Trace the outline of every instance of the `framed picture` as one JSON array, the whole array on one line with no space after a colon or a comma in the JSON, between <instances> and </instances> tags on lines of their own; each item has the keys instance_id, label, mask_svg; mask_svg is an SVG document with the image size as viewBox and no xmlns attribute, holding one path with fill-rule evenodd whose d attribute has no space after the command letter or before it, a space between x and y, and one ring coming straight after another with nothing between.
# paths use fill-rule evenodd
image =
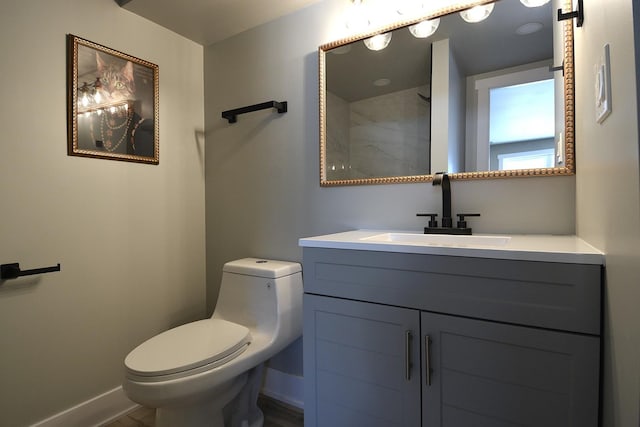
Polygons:
<instances>
[{"instance_id":1,"label":"framed picture","mask_svg":"<svg viewBox=\"0 0 640 427\"><path fill-rule=\"evenodd\" d=\"M158 66L151 63L69 34L67 38L68 142L68 155L154 164L159 164L158 103Z\"/></svg>"}]
</instances>

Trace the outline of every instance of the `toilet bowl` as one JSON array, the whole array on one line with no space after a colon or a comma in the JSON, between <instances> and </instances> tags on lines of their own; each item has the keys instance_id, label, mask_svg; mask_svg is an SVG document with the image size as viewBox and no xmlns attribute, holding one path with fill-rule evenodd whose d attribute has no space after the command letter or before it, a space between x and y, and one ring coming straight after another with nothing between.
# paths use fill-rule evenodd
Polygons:
<instances>
[{"instance_id":1,"label":"toilet bowl","mask_svg":"<svg viewBox=\"0 0 640 427\"><path fill-rule=\"evenodd\" d=\"M129 353L124 362L126 373L123 388L130 399L144 406L156 408L156 427L245 426L262 427L262 415L255 403L262 378L260 365L302 335L302 276L300 263L247 258L225 263L216 308L211 318L189 323L164 332L144 342Z\"/></svg>"}]
</instances>

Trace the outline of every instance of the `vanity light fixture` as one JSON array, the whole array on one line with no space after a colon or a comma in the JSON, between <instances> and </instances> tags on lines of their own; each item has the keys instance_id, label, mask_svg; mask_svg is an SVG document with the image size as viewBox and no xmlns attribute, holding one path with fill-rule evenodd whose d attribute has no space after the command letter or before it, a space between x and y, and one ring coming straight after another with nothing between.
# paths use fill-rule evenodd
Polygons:
<instances>
[{"instance_id":1,"label":"vanity light fixture","mask_svg":"<svg viewBox=\"0 0 640 427\"><path fill-rule=\"evenodd\" d=\"M79 104L80 104L84 107L88 107L89 103L90 103L89 98L89 93L90 89L87 82L84 82L83 84L78 90L81 95L79 98Z\"/></svg>"},{"instance_id":2,"label":"vanity light fixture","mask_svg":"<svg viewBox=\"0 0 640 427\"><path fill-rule=\"evenodd\" d=\"M460 12L462 19L469 23L477 23L482 21L489 17L492 12L494 8L494 3L484 5L478 5Z\"/></svg>"},{"instance_id":3,"label":"vanity light fixture","mask_svg":"<svg viewBox=\"0 0 640 427\"><path fill-rule=\"evenodd\" d=\"M417 38L426 38L434 34L438 27L440 23L440 17L435 19L425 20L418 23L410 26L409 30L412 35Z\"/></svg>"},{"instance_id":4,"label":"vanity light fixture","mask_svg":"<svg viewBox=\"0 0 640 427\"><path fill-rule=\"evenodd\" d=\"M419 0L401 0L399 5L396 10L399 15L410 16L416 16L422 14L424 7L424 2Z\"/></svg>"},{"instance_id":5,"label":"vanity light fixture","mask_svg":"<svg viewBox=\"0 0 640 427\"><path fill-rule=\"evenodd\" d=\"M531 8L538 7L546 4L551 0L520 0L521 3L525 6Z\"/></svg>"},{"instance_id":6,"label":"vanity light fixture","mask_svg":"<svg viewBox=\"0 0 640 427\"><path fill-rule=\"evenodd\" d=\"M93 104L100 104L102 100L99 90L102 88L102 83L99 76L95 81L91 83L85 82L78 88L79 95L78 100L79 105L86 108Z\"/></svg>"},{"instance_id":7,"label":"vanity light fixture","mask_svg":"<svg viewBox=\"0 0 640 427\"><path fill-rule=\"evenodd\" d=\"M370 25L370 21L367 15L364 5L364 0L350 0L350 3L347 7L345 14L345 24L346 28L355 32L359 32L363 31Z\"/></svg>"},{"instance_id":8,"label":"vanity light fixture","mask_svg":"<svg viewBox=\"0 0 640 427\"><path fill-rule=\"evenodd\" d=\"M371 50L376 51L382 50L388 46L391 40L392 36L391 32L386 32L388 33L378 34L364 40L364 43L367 48Z\"/></svg>"}]
</instances>

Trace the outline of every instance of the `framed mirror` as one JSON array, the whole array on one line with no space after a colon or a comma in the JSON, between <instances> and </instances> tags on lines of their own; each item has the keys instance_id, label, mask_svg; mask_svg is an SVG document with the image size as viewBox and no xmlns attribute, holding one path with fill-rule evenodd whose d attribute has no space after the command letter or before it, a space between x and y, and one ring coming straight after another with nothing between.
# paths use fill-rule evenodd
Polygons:
<instances>
[{"instance_id":1,"label":"framed mirror","mask_svg":"<svg viewBox=\"0 0 640 427\"><path fill-rule=\"evenodd\" d=\"M435 172L447 171L452 179L476 179L533 176L572 175L574 171L573 21L556 21L557 9L571 10L571 0L553 0L539 7L526 7L521 0L501 0L475 3L494 6L487 19L476 23L466 22L461 15L465 8L449 6L418 19L403 22L368 33L322 45L319 49L320 117L320 185L328 186L432 181ZM372 50L377 35L385 35L386 48ZM419 26L436 27L432 35L419 34Z\"/></svg>"}]
</instances>

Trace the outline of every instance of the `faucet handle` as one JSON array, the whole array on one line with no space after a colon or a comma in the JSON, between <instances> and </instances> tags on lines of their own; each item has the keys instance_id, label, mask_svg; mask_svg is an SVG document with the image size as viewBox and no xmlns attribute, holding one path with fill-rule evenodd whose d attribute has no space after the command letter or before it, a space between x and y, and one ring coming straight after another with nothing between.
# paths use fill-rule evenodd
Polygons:
<instances>
[{"instance_id":1,"label":"faucet handle","mask_svg":"<svg viewBox=\"0 0 640 427\"><path fill-rule=\"evenodd\" d=\"M430 219L428 223L428 227L433 227L431 228L438 227L436 218L438 214L432 213L419 213L415 215L418 216L426 216L430 217Z\"/></svg>"},{"instance_id":2,"label":"faucet handle","mask_svg":"<svg viewBox=\"0 0 640 427\"><path fill-rule=\"evenodd\" d=\"M467 223L464 219L466 218L464 217L478 217L482 215L475 213L464 213L462 214L457 214L458 217L457 228L467 228Z\"/></svg>"}]
</instances>

